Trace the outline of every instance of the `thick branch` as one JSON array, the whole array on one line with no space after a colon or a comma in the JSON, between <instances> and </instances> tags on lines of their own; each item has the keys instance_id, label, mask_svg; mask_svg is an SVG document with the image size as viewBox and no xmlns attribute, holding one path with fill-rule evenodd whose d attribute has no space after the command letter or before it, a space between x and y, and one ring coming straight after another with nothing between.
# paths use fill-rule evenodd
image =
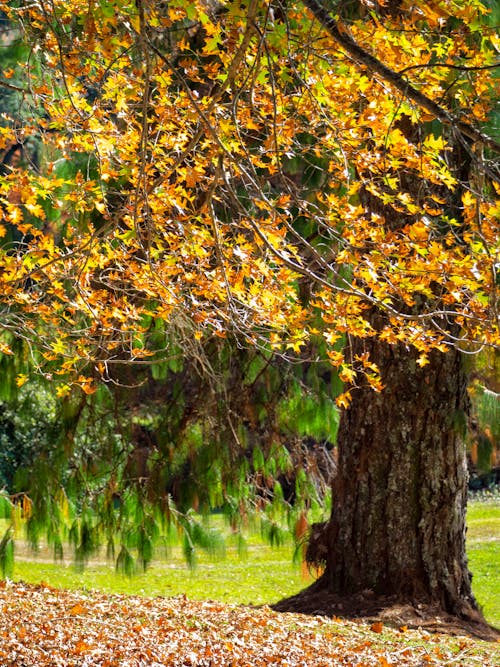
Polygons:
<instances>
[{"instance_id":1,"label":"thick branch","mask_svg":"<svg viewBox=\"0 0 500 667\"><path fill-rule=\"evenodd\" d=\"M318 0L303 0L304 4L338 44L348 53L355 62L366 67L372 72L377 74L400 91L415 103L429 112L443 123L459 131L473 141L481 143L500 154L500 144L469 124L458 119L440 105L427 96L416 89L400 74L392 70L371 54L366 51L351 37L340 29L338 23Z\"/></svg>"}]
</instances>

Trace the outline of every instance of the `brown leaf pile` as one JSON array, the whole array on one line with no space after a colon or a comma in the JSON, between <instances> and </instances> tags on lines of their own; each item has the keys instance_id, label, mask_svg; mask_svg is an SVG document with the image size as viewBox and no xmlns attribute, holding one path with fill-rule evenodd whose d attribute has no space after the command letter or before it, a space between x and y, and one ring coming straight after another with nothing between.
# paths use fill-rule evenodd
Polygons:
<instances>
[{"instance_id":1,"label":"brown leaf pile","mask_svg":"<svg viewBox=\"0 0 500 667\"><path fill-rule=\"evenodd\" d=\"M181 598L147 598L56 590L46 585L36 586L7 582L0 587L0 666L5 667L68 667L72 666L129 667L158 667L166 665L178 667L251 667L277 665L284 667L375 666L481 665L488 667L499 664L500 647L464 637L456 639L401 628L395 629L320 617L313 617L296 614L280 614L269 609L227 605L211 601L197 602Z\"/></svg>"}]
</instances>

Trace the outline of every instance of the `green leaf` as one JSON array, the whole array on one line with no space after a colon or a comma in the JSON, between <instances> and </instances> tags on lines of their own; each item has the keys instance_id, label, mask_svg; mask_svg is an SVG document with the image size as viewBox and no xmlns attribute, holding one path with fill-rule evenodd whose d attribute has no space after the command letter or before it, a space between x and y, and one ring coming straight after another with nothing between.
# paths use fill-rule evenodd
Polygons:
<instances>
[{"instance_id":1,"label":"green leaf","mask_svg":"<svg viewBox=\"0 0 500 667\"><path fill-rule=\"evenodd\" d=\"M4 579L12 576L14 563L14 541L13 537L14 533L12 527L9 527L4 534L2 539L0 542L0 569L2 573L2 578Z\"/></svg>"},{"instance_id":2,"label":"green leaf","mask_svg":"<svg viewBox=\"0 0 500 667\"><path fill-rule=\"evenodd\" d=\"M12 514L13 505L8 495L3 492L0 492L0 518L8 520L11 518Z\"/></svg>"},{"instance_id":3,"label":"green leaf","mask_svg":"<svg viewBox=\"0 0 500 667\"><path fill-rule=\"evenodd\" d=\"M130 552L125 545L122 545L120 552L116 560L116 571L121 573L128 577L132 577L136 572L136 568L134 559Z\"/></svg>"}]
</instances>

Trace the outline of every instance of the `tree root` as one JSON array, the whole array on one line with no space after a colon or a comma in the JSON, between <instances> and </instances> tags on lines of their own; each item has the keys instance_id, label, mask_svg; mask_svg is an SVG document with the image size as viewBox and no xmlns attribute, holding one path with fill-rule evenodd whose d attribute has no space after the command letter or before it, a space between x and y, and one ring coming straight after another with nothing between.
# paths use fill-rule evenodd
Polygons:
<instances>
[{"instance_id":1,"label":"tree root","mask_svg":"<svg viewBox=\"0 0 500 667\"><path fill-rule=\"evenodd\" d=\"M481 613L470 607L460 616L453 615L443 610L439 605L431 603L403 600L395 596L376 595L372 590L348 596L342 596L327 592L325 581L321 578L308 588L296 595L282 600L271 607L277 611L299 613L331 617L336 616L348 619L361 619L368 624L380 622L387 626L399 628L404 627L454 635L465 635L488 641L500 641L500 631L487 623Z\"/></svg>"}]
</instances>

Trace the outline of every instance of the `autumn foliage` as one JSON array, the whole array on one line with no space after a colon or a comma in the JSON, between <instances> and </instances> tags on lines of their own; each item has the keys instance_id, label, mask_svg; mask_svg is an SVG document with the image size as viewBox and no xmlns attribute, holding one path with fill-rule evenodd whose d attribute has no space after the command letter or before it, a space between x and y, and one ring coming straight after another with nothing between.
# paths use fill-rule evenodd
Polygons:
<instances>
[{"instance_id":1,"label":"autumn foliage","mask_svg":"<svg viewBox=\"0 0 500 667\"><path fill-rule=\"evenodd\" d=\"M0 3L10 27L3 39L28 44L25 61L3 73L2 81L19 95L19 118L4 118L0 133L2 151L18 143L25 151L20 163L6 165L0 178L1 221L0 274L1 350L9 355L13 336L20 337L35 351L31 358L40 371L56 379L59 396L69 394L73 382L92 393L97 378L112 380L120 363L152 364L176 354L163 330L168 329L191 351L213 337L234 337L240 344L264 346L282 354L301 355L310 337L320 335L328 345L328 355L344 382L382 387L379 371L367 354L346 359L340 345L343 336L377 337L390 344L402 341L419 349L418 364L427 364L429 349L455 345L470 351L498 345L498 176L494 160L498 146L479 131L490 119L498 80L493 72L500 45L495 30L487 28L487 9L479 2L401 3L401 13L380 18L366 1L352 18L333 14L334 36L300 2L284 5L253 0L239 3L56 0L50 3ZM344 35L398 76L390 81L336 42L335 35ZM401 92L401 82L441 108L439 120L424 106ZM466 177L448 155L457 138L463 149ZM376 329L367 314L375 306L385 314L385 325ZM39 155L38 168L30 164L34 145ZM340 405L350 402L349 390L338 399Z\"/></svg>"},{"instance_id":2,"label":"autumn foliage","mask_svg":"<svg viewBox=\"0 0 500 667\"><path fill-rule=\"evenodd\" d=\"M106 667L124 664L136 667L151 665L262 667L272 664L285 666L332 667L338 665L375 667L457 664L493 666L498 656L498 648L464 637L451 640L441 635L430 636L426 631L409 630L404 623L395 628L379 622L353 622L321 616L309 617L297 614L278 614L267 607L257 608L227 605L211 601L203 602L190 601L183 597L151 599L56 590L44 584L38 587L10 583L0 589L0 659L5 664L84 666L91 665Z\"/></svg>"}]
</instances>

